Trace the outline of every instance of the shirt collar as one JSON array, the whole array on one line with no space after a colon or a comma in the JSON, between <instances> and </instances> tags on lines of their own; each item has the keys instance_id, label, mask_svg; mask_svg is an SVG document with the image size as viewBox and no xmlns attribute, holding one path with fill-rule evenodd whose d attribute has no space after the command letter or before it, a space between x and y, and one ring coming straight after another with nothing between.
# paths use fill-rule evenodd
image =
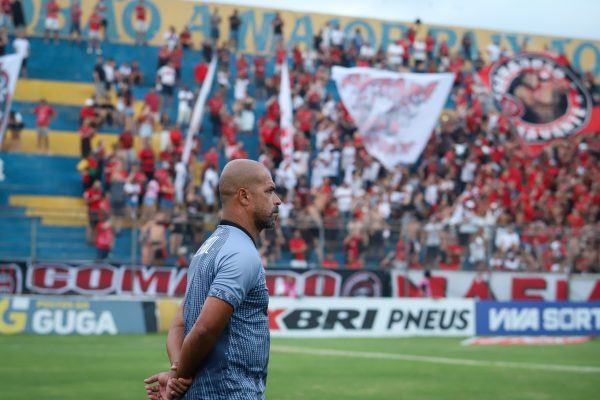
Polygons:
<instances>
[{"instance_id":1,"label":"shirt collar","mask_svg":"<svg viewBox=\"0 0 600 400\"><path fill-rule=\"evenodd\" d=\"M219 225L225 225L232 226L242 231L248 236L255 246L256 246L256 244L253 237L252 236L245 228L238 224L229 220L223 219L222 218Z\"/></svg>"}]
</instances>

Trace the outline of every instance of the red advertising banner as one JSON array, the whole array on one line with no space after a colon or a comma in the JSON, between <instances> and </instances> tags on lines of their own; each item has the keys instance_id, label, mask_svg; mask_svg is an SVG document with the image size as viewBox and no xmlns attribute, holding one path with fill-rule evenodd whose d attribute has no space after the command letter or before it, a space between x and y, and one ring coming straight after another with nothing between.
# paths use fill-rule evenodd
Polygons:
<instances>
[{"instance_id":1,"label":"red advertising banner","mask_svg":"<svg viewBox=\"0 0 600 400\"><path fill-rule=\"evenodd\" d=\"M286 288L293 286L296 297L395 297L472 298L505 301L523 300L532 301L600 301L600 275L569 276L565 274L494 272L450 271L434 270L428 279L421 270L402 271L398 270L327 270L267 269L266 282L271 296L284 297L290 295ZM150 267L103 264L74 264L43 262L35 263L11 262L0 262L0 294L25 294L97 296L116 295L181 297L185 294L187 279L187 270L173 267Z\"/></svg>"}]
</instances>

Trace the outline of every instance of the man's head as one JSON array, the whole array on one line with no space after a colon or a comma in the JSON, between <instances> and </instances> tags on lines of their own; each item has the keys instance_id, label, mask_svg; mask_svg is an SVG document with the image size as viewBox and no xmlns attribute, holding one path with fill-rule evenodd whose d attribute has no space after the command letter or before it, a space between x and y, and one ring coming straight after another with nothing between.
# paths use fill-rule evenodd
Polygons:
<instances>
[{"instance_id":1,"label":"man's head","mask_svg":"<svg viewBox=\"0 0 600 400\"><path fill-rule=\"evenodd\" d=\"M250 228L258 233L264 229L273 228L278 214L278 206L282 203L275 190L275 185L269 172L263 165L256 161L245 159L237 159L229 162L224 168L219 181L219 192L223 208L223 216L227 219L232 218L248 224Z\"/></svg>"}]
</instances>

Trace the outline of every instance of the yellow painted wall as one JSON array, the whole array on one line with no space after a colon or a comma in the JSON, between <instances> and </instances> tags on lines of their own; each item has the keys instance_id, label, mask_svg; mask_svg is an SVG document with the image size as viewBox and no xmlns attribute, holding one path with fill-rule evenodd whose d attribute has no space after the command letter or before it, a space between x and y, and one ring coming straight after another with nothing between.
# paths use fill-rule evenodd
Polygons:
<instances>
[{"instance_id":1,"label":"yellow painted wall","mask_svg":"<svg viewBox=\"0 0 600 400\"><path fill-rule=\"evenodd\" d=\"M359 26L365 36L378 46L386 46L389 42L398 38L401 32L408 28L410 21L378 20L296 12L281 10L284 21L286 43L289 47L295 43L311 44L313 35L329 21L338 22L344 31L351 32ZM559 37L553 37L478 29L472 29L475 38L474 43L477 48L484 49L494 37L499 39L502 46L517 52L524 40L528 40L530 50L541 50L546 46L555 51L564 52L572 60L574 67L584 70L592 70L595 75L600 75L600 41ZM179 31L185 24L190 27L195 43L209 36L209 14L216 6L206 3L177 0L145 0L150 15L149 34L152 44L160 44L163 33L172 25ZM273 43L270 22L274 17L274 10L265 8L224 5L220 4L218 7L222 16L221 38L226 38L228 34L228 17L235 8L239 9L243 23L240 29L242 49L249 52L259 52L271 50ZM108 0L109 36L110 40L132 43L135 37L133 26L135 1ZM462 35L469 29L450 26L423 25L420 33L425 34L428 29L433 30L439 42L447 39L451 48L458 49ZM41 34L44 26L43 0L24 0L30 31ZM61 22L64 35L68 30L68 10L69 0L59 0L59 4L62 8ZM95 1L83 1L85 26Z\"/></svg>"}]
</instances>

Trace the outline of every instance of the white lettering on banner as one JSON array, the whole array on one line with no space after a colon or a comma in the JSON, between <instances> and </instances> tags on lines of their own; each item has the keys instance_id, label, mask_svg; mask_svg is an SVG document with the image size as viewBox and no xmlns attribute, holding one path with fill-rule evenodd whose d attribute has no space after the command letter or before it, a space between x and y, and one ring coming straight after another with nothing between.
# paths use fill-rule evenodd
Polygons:
<instances>
[{"instance_id":1,"label":"white lettering on banner","mask_svg":"<svg viewBox=\"0 0 600 400\"><path fill-rule=\"evenodd\" d=\"M72 265L56 263L27 264L25 286L26 291L38 294L78 294L93 295L132 294L157 296L184 296L188 270L169 267L115 266L104 264L92 264ZM432 293L435 298L477 298L504 301L521 300L572 301L600 301L600 275L575 276L570 278L566 274L496 272L487 274L465 271L445 271L439 270L432 273ZM277 281L289 276L295 280L298 291L306 297L321 296L338 297L346 293L358 294L362 289L350 284L355 278L358 283L366 281L370 273L363 271L347 280L338 271L322 270L313 270L302 273L288 270L266 270L267 285L271 294L275 294ZM418 283L423 277L423 271L410 271L406 272L394 270L390 272L392 297L419 297ZM378 279L374 279L373 295L377 295ZM205 246L201 250L208 251L212 241ZM20 284L16 291L21 291ZM20 273L17 267L17 278ZM366 279L358 279L359 275Z\"/></svg>"},{"instance_id":2,"label":"white lettering on banner","mask_svg":"<svg viewBox=\"0 0 600 400\"><path fill-rule=\"evenodd\" d=\"M326 303L320 299L304 298L296 300L285 298L271 298L269 312L269 324L271 332L274 336L293 337L358 337L370 336L379 337L418 336L444 336L473 335L475 331L474 324L474 300L448 300L444 301L408 299L401 302L387 298L329 298Z\"/></svg>"},{"instance_id":3,"label":"white lettering on banner","mask_svg":"<svg viewBox=\"0 0 600 400\"><path fill-rule=\"evenodd\" d=\"M564 308L546 308L543 312L543 319L544 329L548 331L590 330L596 330L600 329L600 308L576 308L566 307Z\"/></svg>"},{"instance_id":4,"label":"white lettering on banner","mask_svg":"<svg viewBox=\"0 0 600 400\"><path fill-rule=\"evenodd\" d=\"M492 308L489 312L489 325L491 331L505 330L508 331L520 331L530 329L535 330L539 330L539 309L535 308L502 308L498 309Z\"/></svg>"},{"instance_id":5,"label":"white lettering on banner","mask_svg":"<svg viewBox=\"0 0 600 400\"><path fill-rule=\"evenodd\" d=\"M335 66L332 70L332 77L335 81L344 105L354 120L364 140L365 148L387 168L392 169L400 163L410 164L416 162L429 139L454 82L454 75L450 73L432 74L399 73L369 68L346 68Z\"/></svg>"},{"instance_id":6,"label":"white lettering on banner","mask_svg":"<svg viewBox=\"0 0 600 400\"><path fill-rule=\"evenodd\" d=\"M89 335L94 334L96 335L108 333L113 335L118 333L115 322L112 315L109 311L102 311L98 317L93 311L87 310L80 311L56 309L57 310L42 309L34 312L32 320L32 328L35 333L40 334L50 334L67 335L72 334Z\"/></svg>"}]
</instances>

